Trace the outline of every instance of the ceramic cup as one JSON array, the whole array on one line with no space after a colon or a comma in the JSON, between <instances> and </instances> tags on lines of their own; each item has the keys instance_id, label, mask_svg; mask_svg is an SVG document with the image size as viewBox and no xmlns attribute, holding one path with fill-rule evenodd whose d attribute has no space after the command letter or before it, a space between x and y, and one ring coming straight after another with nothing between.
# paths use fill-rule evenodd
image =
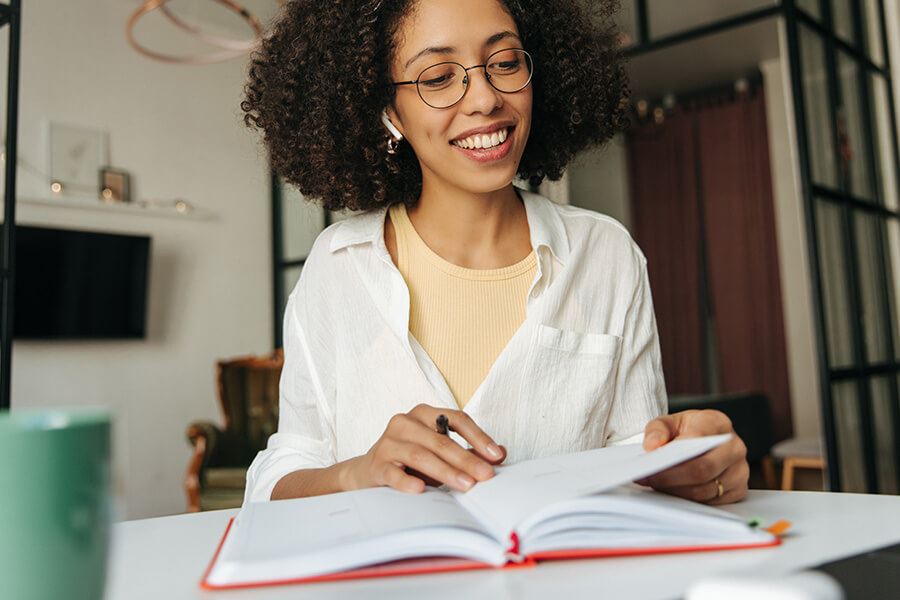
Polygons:
<instances>
[{"instance_id":1,"label":"ceramic cup","mask_svg":"<svg viewBox=\"0 0 900 600\"><path fill-rule=\"evenodd\" d=\"M19 600L74 599L98 600L103 597L111 516L110 463L110 413L99 410L67 410L53 410L0 412L0 588L2 597Z\"/></svg>"}]
</instances>

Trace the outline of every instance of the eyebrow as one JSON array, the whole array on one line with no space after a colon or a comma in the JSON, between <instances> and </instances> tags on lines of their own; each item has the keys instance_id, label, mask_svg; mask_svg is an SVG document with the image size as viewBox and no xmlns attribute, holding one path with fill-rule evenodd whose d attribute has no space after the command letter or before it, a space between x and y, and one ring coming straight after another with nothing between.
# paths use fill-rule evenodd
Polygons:
<instances>
[{"instance_id":1,"label":"eyebrow","mask_svg":"<svg viewBox=\"0 0 900 600\"><path fill-rule=\"evenodd\" d=\"M433 54L449 54L457 51L456 47L447 46L442 47L429 47L419 52L407 61L404 67L404 71L413 63L420 58L426 55ZM521 39L512 31L506 30L494 34L485 41L483 47L487 47L501 40L508 38L512 38Z\"/></svg>"}]
</instances>

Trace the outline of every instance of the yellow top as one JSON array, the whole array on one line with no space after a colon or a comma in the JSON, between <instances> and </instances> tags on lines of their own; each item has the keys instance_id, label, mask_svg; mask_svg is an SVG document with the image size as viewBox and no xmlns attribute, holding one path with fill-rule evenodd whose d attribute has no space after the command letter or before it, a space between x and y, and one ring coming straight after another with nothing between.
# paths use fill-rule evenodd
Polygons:
<instances>
[{"instance_id":1,"label":"yellow top","mask_svg":"<svg viewBox=\"0 0 900 600\"><path fill-rule=\"evenodd\" d=\"M496 269L471 269L455 265L445 260L428 247L415 230L407 214L405 205L401 203L390 206L389 213L396 235L398 267L410 291L410 332L428 354L442 374L459 406L463 408L485 378L494 362L525 318L527 295L536 271L536 257L534 251L516 264Z\"/></svg>"}]
</instances>

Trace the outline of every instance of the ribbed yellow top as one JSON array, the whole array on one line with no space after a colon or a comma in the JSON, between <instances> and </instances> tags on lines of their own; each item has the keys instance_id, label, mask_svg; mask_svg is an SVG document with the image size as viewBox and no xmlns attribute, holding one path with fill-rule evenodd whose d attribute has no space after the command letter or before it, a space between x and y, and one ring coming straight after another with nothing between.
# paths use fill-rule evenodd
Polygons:
<instances>
[{"instance_id":1,"label":"ribbed yellow top","mask_svg":"<svg viewBox=\"0 0 900 600\"><path fill-rule=\"evenodd\" d=\"M425 244L411 223L403 203L390 206L389 213L396 235L398 267L410 290L410 332L425 350L443 375L460 408L464 407L488 373L496 359L525 318L527 294L535 274L536 260L534 251L516 264L496 269L471 269L452 264L439 256Z\"/></svg>"}]
</instances>

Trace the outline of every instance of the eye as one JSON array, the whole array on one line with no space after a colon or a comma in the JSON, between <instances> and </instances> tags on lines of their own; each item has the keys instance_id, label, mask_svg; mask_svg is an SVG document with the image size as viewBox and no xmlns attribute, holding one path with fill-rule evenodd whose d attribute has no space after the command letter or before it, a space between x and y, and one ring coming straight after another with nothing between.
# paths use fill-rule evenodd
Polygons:
<instances>
[{"instance_id":1,"label":"eye","mask_svg":"<svg viewBox=\"0 0 900 600\"><path fill-rule=\"evenodd\" d=\"M493 71L504 72L513 72L517 70L520 65L520 61L516 60L510 61L505 61L493 63L488 67Z\"/></svg>"},{"instance_id":2,"label":"eye","mask_svg":"<svg viewBox=\"0 0 900 600\"><path fill-rule=\"evenodd\" d=\"M440 76L427 79L428 80L420 80L419 84L429 88L438 89L447 86L451 82L453 78L453 73L449 74L441 75Z\"/></svg>"}]
</instances>

